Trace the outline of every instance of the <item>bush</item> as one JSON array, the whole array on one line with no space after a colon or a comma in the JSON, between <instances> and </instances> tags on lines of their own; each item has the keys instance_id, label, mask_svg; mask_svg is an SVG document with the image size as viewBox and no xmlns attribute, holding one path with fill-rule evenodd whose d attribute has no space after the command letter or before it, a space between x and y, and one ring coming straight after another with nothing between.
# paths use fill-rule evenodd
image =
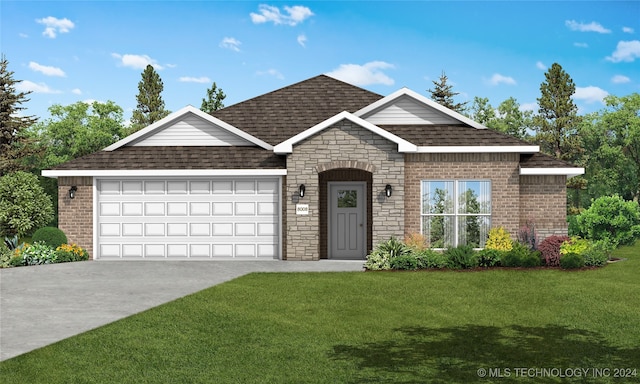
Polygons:
<instances>
[{"instance_id":1,"label":"bush","mask_svg":"<svg viewBox=\"0 0 640 384\"><path fill-rule=\"evenodd\" d=\"M598 267L606 265L606 264L609 259L610 249L606 242L592 242L587 250L582 254L584 261L584 266L594 266Z\"/></svg>"},{"instance_id":2,"label":"bush","mask_svg":"<svg viewBox=\"0 0 640 384\"><path fill-rule=\"evenodd\" d=\"M493 249L487 249L485 248L477 253L477 259L479 267L490 267L499 266L501 262L502 257L507 252Z\"/></svg>"},{"instance_id":3,"label":"bush","mask_svg":"<svg viewBox=\"0 0 640 384\"><path fill-rule=\"evenodd\" d=\"M541 253L538 251L529 251L528 255L524 256L521 261L521 266L527 268L538 267L542 265Z\"/></svg>"},{"instance_id":4,"label":"bush","mask_svg":"<svg viewBox=\"0 0 640 384\"><path fill-rule=\"evenodd\" d=\"M560 259L560 264L561 268L566 269L575 269L580 268L584 266L584 260L582 256L578 254L574 253L567 253L569 254L562 255Z\"/></svg>"},{"instance_id":5,"label":"bush","mask_svg":"<svg viewBox=\"0 0 640 384\"><path fill-rule=\"evenodd\" d=\"M400 241L392 237L391 239L385 242L379 243L368 257L364 267L371 270L382 270L391 268L391 260L396 257L406 255L410 253L410 249L407 247Z\"/></svg>"},{"instance_id":6,"label":"bush","mask_svg":"<svg viewBox=\"0 0 640 384\"><path fill-rule=\"evenodd\" d=\"M9 261L9 266L14 267L27 265L25 263L25 261L22 256L18 255L15 255L14 257L13 255Z\"/></svg>"},{"instance_id":7,"label":"bush","mask_svg":"<svg viewBox=\"0 0 640 384\"><path fill-rule=\"evenodd\" d=\"M25 243L22 248L19 248L17 253L21 256L24 261L24 265L31 265L50 264L56 262L56 254L53 248L41 242L37 242L30 245Z\"/></svg>"},{"instance_id":8,"label":"bush","mask_svg":"<svg viewBox=\"0 0 640 384\"><path fill-rule=\"evenodd\" d=\"M478 264L476 253L471 246L465 245L461 245L454 248L450 248L445 251L444 255L446 259L446 266L451 269L466 269L476 267Z\"/></svg>"},{"instance_id":9,"label":"bush","mask_svg":"<svg viewBox=\"0 0 640 384\"><path fill-rule=\"evenodd\" d=\"M404 270L414 270L418 269L418 261L414 253L410 253L395 257L390 260L390 265L391 269Z\"/></svg>"},{"instance_id":10,"label":"bush","mask_svg":"<svg viewBox=\"0 0 640 384\"><path fill-rule=\"evenodd\" d=\"M535 228L535 224L531 221L527 221L520 229L518 233L518 241L526 246L531 250L536 250L538 243L538 236Z\"/></svg>"},{"instance_id":11,"label":"bush","mask_svg":"<svg viewBox=\"0 0 640 384\"><path fill-rule=\"evenodd\" d=\"M512 249L505 253L501 261L502 265L506 267L517 267L530 266L524 264L531 263L529 259L532 253L530 251L527 246L524 245L517 242L515 242ZM539 260L537 263L539 264Z\"/></svg>"},{"instance_id":12,"label":"bush","mask_svg":"<svg viewBox=\"0 0 640 384\"><path fill-rule=\"evenodd\" d=\"M569 215L567 216L568 228L568 235L571 236L580 236L581 232L579 224L578 225L577 215Z\"/></svg>"},{"instance_id":13,"label":"bush","mask_svg":"<svg viewBox=\"0 0 640 384\"><path fill-rule=\"evenodd\" d=\"M51 247L56 248L63 244L67 243L67 238L63 231L55 227L44 227L39 229L33 234L32 239L33 242L42 242Z\"/></svg>"},{"instance_id":14,"label":"bush","mask_svg":"<svg viewBox=\"0 0 640 384\"><path fill-rule=\"evenodd\" d=\"M4 242L0 241L0 268L5 268L10 266L9 262L13 254L12 250L9 249L9 248Z\"/></svg>"},{"instance_id":15,"label":"bush","mask_svg":"<svg viewBox=\"0 0 640 384\"><path fill-rule=\"evenodd\" d=\"M545 265L550 266L559 266L560 258L560 247L563 242L570 240L569 236L550 236L541 242L538 248L542 255L542 259L545 261Z\"/></svg>"},{"instance_id":16,"label":"bush","mask_svg":"<svg viewBox=\"0 0 640 384\"><path fill-rule=\"evenodd\" d=\"M63 244L56 248L56 258L57 262L64 262L81 261L88 260L89 256L88 252L75 244Z\"/></svg>"},{"instance_id":17,"label":"bush","mask_svg":"<svg viewBox=\"0 0 640 384\"><path fill-rule=\"evenodd\" d=\"M502 227L495 227L491 228L488 234L488 238L485 245L485 249L490 249L502 251L508 251L512 249L512 241L509 233Z\"/></svg>"},{"instance_id":18,"label":"bush","mask_svg":"<svg viewBox=\"0 0 640 384\"><path fill-rule=\"evenodd\" d=\"M445 268L447 264L447 259L443 253L428 249L426 249L419 252L415 253L418 264L418 269L438 269Z\"/></svg>"},{"instance_id":19,"label":"bush","mask_svg":"<svg viewBox=\"0 0 640 384\"><path fill-rule=\"evenodd\" d=\"M54 214L53 205L51 199L44 191L40 184L36 175L27 172L17 171L19 172L10 173L0 177L0 238L17 236L22 237L35 229L48 224L52 219Z\"/></svg>"},{"instance_id":20,"label":"bush","mask_svg":"<svg viewBox=\"0 0 640 384\"><path fill-rule=\"evenodd\" d=\"M560 247L560 254L563 255L570 253L575 253L581 256L588 250L591 244L588 240L584 239L574 236L567 241L563 242Z\"/></svg>"},{"instance_id":21,"label":"bush","mask_svg":"<svg viewBox=\"0 0 640 384\"><path fill-rule=\"evenodd\" d=\"M413 251L422 251L428 248L426 239L423 234L417 233L411 233L405 237L404 244Z\"/></svg>"},{"instance_id":22,"label":"bush","mask_svg":"<svg viewBox=\"0 0 640 384\"><path fill-rule=\"evenodd\" d=\"M577 221L580 228L580 234L584 237L593 241L607 241L614 247L621 245L631 245L635 242L635 238L640 235L640 207L637 202L629 201L625 201L620 197L616 195L612 196L603 196L594 200L589 208L577 216Z\"/></svg>"}]
</instances>

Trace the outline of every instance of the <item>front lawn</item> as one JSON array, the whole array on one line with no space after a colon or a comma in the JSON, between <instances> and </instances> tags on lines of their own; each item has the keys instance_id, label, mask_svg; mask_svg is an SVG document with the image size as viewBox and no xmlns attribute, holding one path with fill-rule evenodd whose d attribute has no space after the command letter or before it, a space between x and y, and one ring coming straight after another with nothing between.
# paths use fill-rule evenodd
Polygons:
<instances>
[{"instance_id":1,"label":"front lawn","mask_svg":"<svg viewBox=\"0 0 640 384\"><path fill-rule=\"evenodd\" d=\"M620 249L614 256L629 258L599 269L574 271L552 270L519 270L333 273L261 273L248 275L27 354L0 363L0 381L4 383L352 383L369 382L412 383L493 383L550 382L640 383L640 246ZM620 379L614 375L636 375Z\"/></svg>"}]
</instances>

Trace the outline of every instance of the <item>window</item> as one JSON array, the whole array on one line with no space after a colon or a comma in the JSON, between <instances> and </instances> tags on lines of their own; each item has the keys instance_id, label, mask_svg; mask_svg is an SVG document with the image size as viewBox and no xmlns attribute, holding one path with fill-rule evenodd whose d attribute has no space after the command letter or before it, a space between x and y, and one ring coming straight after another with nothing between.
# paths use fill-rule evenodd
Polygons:
<instances>
[{"instance_id":1,"label":"window","mask_svg":"<svg viewBox=\"0 0 640 384\"><path fill-rule=\"evenodd\" d=\"M491 181L463 180L442 180L440 181L422 181L422 194L421 225L422 233L429 242L430 246L434 248L441 248L454 247L460 245L469 245L475 248L484 248L491 222Z\"/></svg>"}]
</instances>

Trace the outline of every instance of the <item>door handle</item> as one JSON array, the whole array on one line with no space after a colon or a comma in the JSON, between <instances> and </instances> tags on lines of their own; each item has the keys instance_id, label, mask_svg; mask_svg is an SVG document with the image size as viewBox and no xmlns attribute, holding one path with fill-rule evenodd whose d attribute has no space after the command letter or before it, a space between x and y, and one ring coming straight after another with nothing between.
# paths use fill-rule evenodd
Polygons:
<instances>
[{"instance_id":1,"label":"door handle","mask_svg":"<svg viewBox=\"0 0 640 384\"><path fill-rule=\"evenodd\" d=\"M358 225L361 227L363 227L363 224L361 223Z\"/></svg>"}]
</instances>

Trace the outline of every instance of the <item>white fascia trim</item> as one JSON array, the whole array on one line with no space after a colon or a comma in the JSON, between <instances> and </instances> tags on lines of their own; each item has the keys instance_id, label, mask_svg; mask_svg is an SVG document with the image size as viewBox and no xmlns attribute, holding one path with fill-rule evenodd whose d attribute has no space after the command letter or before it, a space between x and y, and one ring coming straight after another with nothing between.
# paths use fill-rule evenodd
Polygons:
<instances>
[{"instance_id":1,"label":"white fascia trim","mask_svg":"<svg viewBox=\"0 0 640 384\"><path fill-rule=\"evenodd\" d=\"M102 177L171 177L182 176L186 177L209 176L282 176L287 174L287 169L186 169L182 170L176 169L168 170L42 170L42 176L54 178L63 177L83 176Z\"/></svg>"},{"instance_id":2,"label":"white fascia trim","mask_svg":"<svg viewBox=\"0 0 640 384\"><path fill-rule=\"evenodd\" d=\"M354 115L362 118L364 116L403 96L408 96L450 117L477 129L487 129L487 127L479 123L474 121L459 113L443 106L432 100L424 96L405 87L355 112Z\"/></svg>"},{"instance_id":3,"label":"white fascia trim","mask_svg":"<svg viewBox=\"0 0 640 384\"><path fill-rule=\"evenodd\" d=\"M208 122L228 131L233 134L251 143L268 150L272 150L273 146L235 127L192 106L189 105L181 109L150 125L103 149L105 151L113 151L155 131L180 118L190 113L194 114Z\"/></svg>"},{"instance_id":4,"label":"white fascia trim","mask_svg":"<svg viewBox=\"0 0 640 384\"><path fill-rule=\"evenodd\" d=\"M421 146L417 148L417 153L521 153L526 154L539 152L539 146Z\"/></svg>"},{"instance_id":5,"label":"white fascia trim","mask_svg":"<svg viewBox=\"0 0 640 384\"><path fill-rule=\"evenodd\" d=\"M397 144L399 152L416 152L417 146L371 123L366 121L359 117L346 111L340 113L278 144L274 148L274 153L279 154L289 154L293 152L293 145L298 143L335 124L344 119L348 120L384 138Z\"/></svg>"},{"instance_id":6,"label":"white fascia trim","mask_svg":"<svg viewBox=\"0 0 640 384\"><path fill-rule=\"evenodd\" d=\"M581 175L585 173L585 169L581 167L571 168L524 168L520 167L520 175L564 175L570 178L571 177Z\"/></svg>"}]
</instances>

